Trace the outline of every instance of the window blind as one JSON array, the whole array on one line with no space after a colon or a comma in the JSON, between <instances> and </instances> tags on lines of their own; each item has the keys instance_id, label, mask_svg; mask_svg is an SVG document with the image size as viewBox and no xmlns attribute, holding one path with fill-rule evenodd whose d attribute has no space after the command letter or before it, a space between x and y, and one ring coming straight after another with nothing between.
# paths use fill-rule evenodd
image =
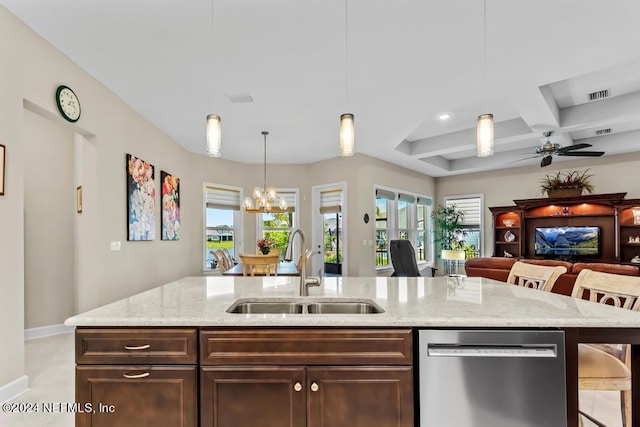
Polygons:
<instances>
[{"instance_id":1,"label":"window blind","mask_svg":"<svg viewBox=\"0 0 640 427\"><path fill-rule=\"evenodd\" d=\"M398 196L398 200L401 201L409 203L415 203L416 201L416 197L414 196L403 194L399 194Z\"/></svg>"},{"instance_id":2,"label":"window blind","mask_svg":"<svg viewBox=\"0 0 640 427\"><path fill-rule=\"evenodd\" d=\"M342 200L342 190L338 189L336 190L331 190L321 191L320 196L320 213L324 214L327 213L337 213L341 212Z\"/></svg>"},{"instance_id":3,"label":"window blind","mask_svg":"<svg viewBox=\"0 0 640 427\"><path fill-rule=\"evenodd\" d=\"M240 191L231 189L206 186L206 204L207 208L234 210L240 210L241 203L240 200Z\"/></svg>"},{"instance_id":4,"label":"window blind","mask_svg":"<svg viewBox=\"0 0 640 427\"><path fill-rule=\"evenodd\" d=\"M395 200L397 195L393 192L388 191L379 189L376 189L376 198L379 199Z\"/></svg>"},{"instance_id":5,"label":"window blind","mask_svg":"<svg viewBox=\"0 0 640 427\"><path fill-rule=\"evenodd\" d=\"M447 199L445 203L447 207L455 206L459 210L464 212L463 224L466 226L479 226L481 222L481 197L469 198Z\"/></svg>"}]
</instances>

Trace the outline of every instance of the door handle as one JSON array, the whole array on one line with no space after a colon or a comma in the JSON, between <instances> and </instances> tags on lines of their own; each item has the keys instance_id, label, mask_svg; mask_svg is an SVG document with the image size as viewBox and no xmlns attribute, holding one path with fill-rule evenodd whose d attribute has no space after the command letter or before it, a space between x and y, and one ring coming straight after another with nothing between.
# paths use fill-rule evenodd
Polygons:
<instances>
[{"instance_id":1,"label":"door handle","mask_svg":"<svg viewBox=\"0 0 640 427\"><path fill-rule=\"evenodd\" d=\"M145 373L137 374L123 374L124 379L125 378L132 379L136 379L148 377L151 374L148 372L143 372Z\"/></svg>"},{"instance_id":2,"label":"door handle","mask_svg":"<svg viewBox=\"0 0 640 427\"><path fill-rule=\"evenodd\" d=\"M319 385L315 382L313 382L310 387L312 392L317 392L319 389Z\"/></svg>"},{"instance_id":3,"label":"door handle","mask_svg":"<svg viewBox=\"0 0 640 427\"><path fill-rule=\"evenodd\" d=\"M296 382L294 386L294 390L297 392L300 392L302 389L303 388L301 383L299 381L297 382Z\"/></svg>"},{"instance_id":4,"label":"door handle","mask_svg":"<svg viewBox=\"0 0 640 427\"><path fill-rule=\"evenodd\" d=\"M151 348L149 344L145 344L147 345L134 346L130 346L126 345L123 347L127 350L143 350Z\"/></svg>"}]
</instances>

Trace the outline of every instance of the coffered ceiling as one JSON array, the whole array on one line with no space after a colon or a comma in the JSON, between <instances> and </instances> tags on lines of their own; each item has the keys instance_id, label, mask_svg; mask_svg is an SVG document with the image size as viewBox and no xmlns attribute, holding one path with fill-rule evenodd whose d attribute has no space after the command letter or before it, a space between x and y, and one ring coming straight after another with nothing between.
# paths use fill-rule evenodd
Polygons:
<instances>
[{"instance_id":1,"label":"coffered ceiling","mask_svg":"<svg viewBox=\"0 0 640 427\"><path fill-rule=\"evenodd\" d=\"M309 163L338 156L338 117L348 110L356 115L356 151L433 176L442 176L538 164L534 148L544 142L542 131L553 130L552 143L589 143L589 150L604 151L608 155L640 151L640 1L623 0L541 0L537 1L487 0L485 51L483 2L479 0L311 0L105 0L101 2L81 0L0 0L0 3L186 149L195 153L204 153L205 116L211 112L222 116L223 129L222 158L249 163L262 163L262 130L269 130L268 155L269 163ZM495 114L495 155L486 159L475 157L475 123L478 115L487 112ZM590 101L589 94L608 90L608 97ZM237 102L236 95L249 95L254 102ZM447 121L437 119L444 112L452 115ZM556 157L554 163L572 158Z\"/></svg>"}]
</instances>

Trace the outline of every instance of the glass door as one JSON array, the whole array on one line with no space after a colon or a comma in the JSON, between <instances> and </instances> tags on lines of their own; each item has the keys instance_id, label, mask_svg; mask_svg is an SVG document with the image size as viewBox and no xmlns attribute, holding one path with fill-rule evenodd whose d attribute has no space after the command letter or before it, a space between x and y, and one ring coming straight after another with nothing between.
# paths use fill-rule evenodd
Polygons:
<instances>
[{"instance_id":1,"label":"glass door","mask_svg":"<svg viewBox=\"0 0 640 427\"><path fill-rule=\"evenodd\" d=\"M335 213L327 213L323 214L323 230L324 252L324 269L325 275L342 275L342 242L343 238L342 233L342 213L337 212Z\"/></svg>"}]
</instances>

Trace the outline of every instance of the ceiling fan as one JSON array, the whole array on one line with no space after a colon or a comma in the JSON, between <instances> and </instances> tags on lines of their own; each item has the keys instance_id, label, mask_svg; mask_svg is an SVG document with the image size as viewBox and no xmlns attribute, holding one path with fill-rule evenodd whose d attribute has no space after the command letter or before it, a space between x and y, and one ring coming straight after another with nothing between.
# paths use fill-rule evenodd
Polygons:
<instances>
[{"instance_id":1,"label":"ceiling fan","mask_svg":"<svg viewBox=\"0 0 640 427\"><path fill-rule=\"evenodd\" d=\"M585 148L591 147L591 144L581 143L563 147L557 143L553 143L548 139L553 133L553 131L542 132L547 139L546 143L536 147L536 157L542 157L540 165L542 167L549 166L552 162L553 156L574 156L597 157L604 155L605 153L601 151L575 151Z\"/></svg>"}]
</instances>

